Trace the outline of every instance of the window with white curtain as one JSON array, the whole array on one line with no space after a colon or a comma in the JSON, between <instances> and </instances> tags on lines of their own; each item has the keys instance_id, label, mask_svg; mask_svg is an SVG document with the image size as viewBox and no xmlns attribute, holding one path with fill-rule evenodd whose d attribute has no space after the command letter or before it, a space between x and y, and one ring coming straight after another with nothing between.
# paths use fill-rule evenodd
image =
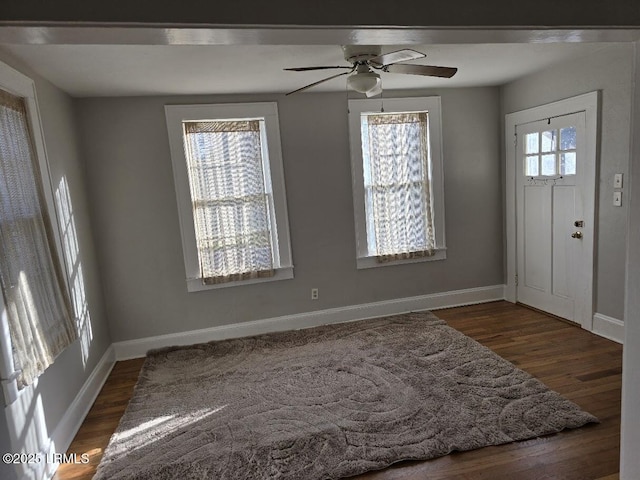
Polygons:
<instances>
[{"instance_id":1,"label":"window with white curtain","mask_svg":"<svg viewBox=\"0 0 640 480\"><path fill-rule=\"evenodd\" d=\"M31 384L77 336L66 282L56 246L54 224L50 223L46 194L48 171L41 168L46 162L42 146L35 148L41 138L33 138L41 134L36 120L30 124L30 113L35 111L35 96L31 81L3 66L2 75L15 80L31 98L27 98L0 89L0 283L2 295L2 329L9 332L9 342L3 337L2 381L8 401L14 400L17 391ZM27 106L31 101L31 111Z\"/></svg>"},{"instance_id":2,"label":"window with white curtain","mask_svg":"<svg viewBox=\"0 0 640 480\"><path fill-rule=\"evenodd\" d=\"M178 200L188 289L192 291L225 286L289 278L293 275L289 241L277 109L274 103L191 105L165 106Z\"/></svg>"},{"instance_id":3,"label":"window with white curtain","mask_svg":"<svg viewBox=\"0 0 640 480\"><path fill-rule=\"evenodd\" d=\"M362 100L349 100L351 149L358 267L363 268L445 258L443 188L440 107L439 97Z\"/></svg>"}]
</instances>

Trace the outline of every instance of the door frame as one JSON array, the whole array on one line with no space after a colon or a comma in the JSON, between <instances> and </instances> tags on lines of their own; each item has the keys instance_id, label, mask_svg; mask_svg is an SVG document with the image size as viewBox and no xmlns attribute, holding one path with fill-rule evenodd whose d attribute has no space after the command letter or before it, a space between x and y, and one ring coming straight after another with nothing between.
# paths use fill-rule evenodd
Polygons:
<instances>
[{"instance_id":1,"label":"door frame","mask_svg":"<svg viewBox=\"0 0 640 480\"><path fill-rule=\"evenodd\" d=\"M516 193L516 164L517 158L515 144L517 126L547 118L585 111L586 116L585 123L586 144L585 153L593 167L585 173L585 185L593 185L592 195L584 200L584 215L585 225L582 242L586 252L584 263L578 264L577 275L580 282L576 289L575 302L575 321L590 332L593 328L594 297L593 292L594 281L596 220L595 209L597 193L596 173L598 169L597 154L599 90L577 96L505 115L505 164L506 242L507 277L505 289L505 299L513 303L517 302L517 216Z\"/></svg>"}]
</instances>

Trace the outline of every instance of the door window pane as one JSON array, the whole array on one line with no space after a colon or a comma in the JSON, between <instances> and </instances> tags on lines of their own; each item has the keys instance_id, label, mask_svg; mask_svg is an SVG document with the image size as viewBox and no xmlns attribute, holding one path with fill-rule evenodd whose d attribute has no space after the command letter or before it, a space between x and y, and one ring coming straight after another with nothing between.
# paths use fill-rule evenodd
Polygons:
<instances>
[{"instance_id":1,"label":"door window pane","mask_svg":"<svg viewBox=\"0 0 640 480\"><path fill-rule=\"evenodd\" d=\"M565 153L561 153L560 158L560 175L576 175L576 152L567 152Z\"/></svg>"},{"instance_id":2,"label":"door window pane","mask_svg":"<svg viewBox=\"0 0 640 480\"><path fill-rule=\"evenodd\" d=\"M540 133L536 132L532 133L526 135L525 140L525 154L532 154L539 153L539 134Z\"/></svg>"},{"instance_id":3,"label":"door window pane","mask_svg":"<svg viewBox=\"0 0 640 480\"><path fill-rule=\"evenodd\" d=\"M534 155L532 156L527 156L525 163L525 176L539 176L539 155Z\"/></svg>"},{"instance_id":4,"label":"door window pane","mask_svg":"<svg viewBox=\"0 0 640 480\"><path fill-rule=\"evenodd\" d=\"M541 175L546 176L556 175L556 158L555 154L548 154L546 155L542 155L542 171Z\"/></svg>"},{"instance_id":5,"label":"door window pane","mask_svg":"<svg viewBox=\"0 0 640 480\"><path fill-rule=\"evenodd\" d=\"M557 130L551 130L542 132L541 145L542 143L542 152L551 152L557 149L556 144Z\"/></svg>"},{"instance_id":6,"label":"door window pane","mask_svg":"<svg viewBox=\"0 0 640 480\"><path fill-rule=\"evenodd\" d=\"M568 127L560 130L560 150L568 150L577 148L576 143L576 127Z\"/></svg>"}]
</instances>

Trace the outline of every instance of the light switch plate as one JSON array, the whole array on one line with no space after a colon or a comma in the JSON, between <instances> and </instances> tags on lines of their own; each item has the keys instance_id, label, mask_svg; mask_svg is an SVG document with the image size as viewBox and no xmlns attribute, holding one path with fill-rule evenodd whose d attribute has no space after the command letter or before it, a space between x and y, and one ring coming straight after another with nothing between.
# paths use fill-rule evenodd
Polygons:
<instances>
[{"instance_id":1,"label":"light switch plate","mask_svg":"<svg viewBox=\"0 0 640 480\"><path fill-rule=\"evenodd\" d=\"M622 188L623 186L623 175L622 173L618 173L614 175L614 188Z\"/></svg>"},{"instance_id":2,"label":"light switch plate","mask_svg":"<svg viewBox=\"0 0 640 480\"><path fill-rule=\"evenodd\" d=\"M622 205L622 192L616 191L618 192L614 192L614 196L613 205L619 207Z\"/></svg>"}]
</instances>

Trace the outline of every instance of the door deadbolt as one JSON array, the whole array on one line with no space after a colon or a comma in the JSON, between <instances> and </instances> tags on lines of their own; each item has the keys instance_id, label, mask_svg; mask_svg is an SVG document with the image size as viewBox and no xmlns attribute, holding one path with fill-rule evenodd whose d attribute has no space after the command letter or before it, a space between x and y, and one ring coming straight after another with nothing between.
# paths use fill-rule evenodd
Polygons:
<instances>
[{"instance_id":1,"label":"door deadbolt","mask_svg":"<svg viewBox=\"0 0 640 480\"><path fill-rule=\"evenodd\" d=\"M578 228L583 228L584 226L584 221L580 220L578 220L574 222L574 226Z\"/></svg>"},{"instance_id":2,"label":"door deadbolt","mask_svg":"<svg viewBox=\"0 0 640 480\"><path fill-rule=\"evenodd\" d=\"M572 238L577 239L581 239L583 236L582 232L578 231L577 231L571 234L571 236Z\"/></svg>"}]
</instances>

